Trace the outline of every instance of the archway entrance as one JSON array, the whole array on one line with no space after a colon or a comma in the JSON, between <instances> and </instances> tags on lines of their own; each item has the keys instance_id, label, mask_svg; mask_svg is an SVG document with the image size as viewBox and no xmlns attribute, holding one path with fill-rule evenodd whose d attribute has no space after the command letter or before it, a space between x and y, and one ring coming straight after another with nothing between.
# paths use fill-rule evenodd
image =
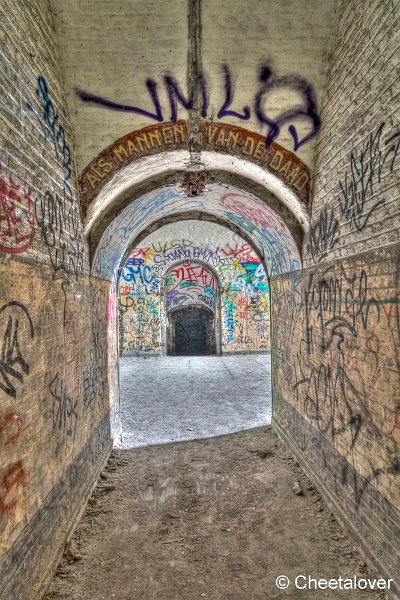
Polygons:
<instances>
[{"instance_id":1,"label":"archway entrance","mask_svg":"<svg viewBox=\"0 0 400 600\"><path fill-rule=\"evenodd\" d=\"M134 199L109 222L110 213L104 221L105 225L91 225L93 241L104 228L93 257L92 276L111 282L108 317L109 351L110 405L118 410L118 363L116 359L116 300L125 263L135 248L133 281L127 286L125 304L124 338L120 344L122 352L133 352L134 356L177 358L167 356L167 318L165 305L157 300L158 284L173 261L203 257L210 251L206 244L187 244L187 231L183 230L179 240L168 240L169 251L158 246L140 247L144 238L165 226L189 220L200 223L217 224L230 230L232 235L237 235L253 250L244 257L233 245L229 246L231 267L241 270L221 292L221 346L223 354L269 352L269 321L261 314L267 304L269 320L269 280L275 276L296 271L301 265L299 249L307 222L302 218L303 210L299 204L292 214L288 206L298 201L286 191L278 198L266 190L265 181L246 190L247 182L237 177L235 182L244 184L244 189L235 184L223 173L206 173L201 187L189 187L177 176L175 180L140 196L133 190L125 189L124 198L130 196ZM138 385L140 373L134 372L127 388L137 390L143 386L147 394L140 399L143 407L148 401L148 390L155 390L161 403L167 398L170 408L170 391L187 399L191 399L190 387L198 386L200 396L196 406L201 405L201 398L205 385L215 394L213 400L221 398L220 390L214 388L220 383L222 371L234 377L224 388L225 397L246 398L245 382L249 385L263 372L270 390L270 370L253 359L242 369L232 364L223 364L214 372L215 364L209 366L210 377L205 377L201 385L190 380L194 370L202 376L206 371L204 362L192 361L187 362L179 355L180 372L176 372L172 366L167 371L175 376L168 383L169 389L161 389L159 383L163 368L162 363L145 376L146 386ZM266 407L253 418L238 423L234 418L230 423L224 406L221 413L224 417L223 426L217 425L217 416L207 420L213 427L203 437L270 423L271 403L268 412ZM146 299L136 286L137 274L147 293ZM181 401L179 407L184 407L192 417L193 407ZM149 256L152 260L157 272L152 273L146 261ZM243 415L247 411L236 405L233 413ZM146 317L146 303L151 309L150 319ZM220 258L211 251L211 262ZM258 289L250 290L256 278ZM197 429L190 422L189 432ZM187 380L188 384L183 389L180 384ZM179 433L170 439L182 439ZM227 265L221 264L224 274ZM185 364L188 371L181 372ZM125 385L121 379L121 391Z\"/></svg>"},{"instance_id":2,"label":"archway entrance","mask_svg":"<svg viewBox=\"0 0 400 600\"><path fill-rule=\"evenodd\" d=\"M214 436L268 424L271 418L270 313L268 278L261 259L251 244L230 228L218 223L192 218L163 223L138 242L130 251L121 272L118 300L120 320L120 379L122 427L122 442L125 447Z\"/></svg>"},{"instance_id":3,"label":"archway entrance","mask_svg":"<svg viewBox=\"0 0 400 600\"><path fill-rule=\"evenodd\" d=\"M219 309L220 297L219 290L220 286L218 275L209 265L189 260L172 266L166 273L164 279L165 312L166 316L167 355L176 356L214 355L217 353L216 338L217 316Z\"/></svg>"},{"instance_id":4,"label":"archway entrance","mask_svg":"<svg viewBox=\"0 0 400 600\"><path fill-rule=\"evenodd\" d=\"M215 315L212 310L200 305L191 305L171 311L169 315L167 329L167 355L176 356L193 356L216 355L215 334Z\"/></svg>"}]
</instances>

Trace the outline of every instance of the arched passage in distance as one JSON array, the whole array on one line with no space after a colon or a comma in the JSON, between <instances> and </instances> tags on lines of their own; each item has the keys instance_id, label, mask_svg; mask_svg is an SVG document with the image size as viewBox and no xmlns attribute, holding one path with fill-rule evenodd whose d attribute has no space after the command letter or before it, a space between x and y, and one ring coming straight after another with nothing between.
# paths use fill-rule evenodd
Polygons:
<instances>
[{"instance_id":1,"label":"arched passage in distance","mask_svg":"<svg viewBox=\"0 0 400 600\"><path fill-rule=\"evenodd\" d=\"M213 221L204 220L205 215L200 215L202 219L183 219L167 223L159 222L159 227L143 238L130 252L121 271L118 299L120 355L167 355L166 336L167 311L186 299L191 288L195 294L194 300L215 310L216 348L218 355L239 352L270 352L270 310L269 281L260 257L248 241L229 228ZM171 289L166 299L165 284L168 279L168 272L183 280L180 284L184 289ZM216 291L206 283L208 279L218 283ZM211 270L214 275L207 276L207 270Z\"/></svg>"},{"instance_id":2,"label":"arched passage in distance","mask_svg":"<svg viewBox=\"0 0 400 600\"><path fill-rule=\"evenodd\" d=\"M167 356L207 356L216 354L215 331L215 313L206 306L197 304L192 304L179 308L173 309L168 313L167 334Z\"/></svg>"},{"instance_id":3,"label":"arched passage in distance","mask_svg":"<svg viewBox=\"0 0 400 600\"><path fill-rule=\"evenodd\" d=\"M166 225L162 223L132 249L122 271L119 297L121 342L120 387L123 447L135 445L218 435L269 423L271 408L269 345L269 294L268 281L260 259L249 243L227 227L208 220L183 219ZM226 360L213 360L221 345ZM161 355L162 348L169 357L165 360L153 360ZM244 354L252 351L255 355L251 361ZM194 319L201 314L201 322L197 328ZM209 310L218 307L216 313Z\"/></svg>"},{"instance_id":4,"label":"arched passage in distance","mask_svg":"<svg viewBox=\"0 0 400 600\"><path fill-rule=\"evenodd\" d=\"M163 349L165 348L167 356L214 355L220 354L220 281L217 273L211 266L197 260L184 260L172 264L167 270L163 278L161 289L161 296L162 308L165 312L165 320L162 324L161 336Z\"/></svg>"},{"instance_id":5,"label":"arched passage in distance","mask_svg":"<svg viewBox=\"0 0 400 600\"><path fill-rule=\"evenodd\" d=\"M254 251L260 258L268 278L298 270L301 266L300 250L304 232L309 228L303 205L290 190L286 190L284 195L291 194L290 201L297 204L297 208L292 212L286 198L279 198L268 190L265 181L253 181L249 184L248 178L237 174L233 178L223 162L220 171L207 172L205 185L194 196L189 193L180 178L140 195L132 182L125 180L125 189L121 191L125 207L121 210L117 210L113 221L107 215L106 226L96 223L93 210L87 224L93 251L92 272L93 277L109 284L108 317L109 345L109 378L112 428L117 436L120 429L119 415L118 364L116 333L116 296L121 269L132 247L149 232L168 222L185 219L194 219L218 222L237 233L253 247ZM133 200L128 204L126 199L130 196ZM259 194L253 193L256 188Z\"/></svg>"}]
</instances>

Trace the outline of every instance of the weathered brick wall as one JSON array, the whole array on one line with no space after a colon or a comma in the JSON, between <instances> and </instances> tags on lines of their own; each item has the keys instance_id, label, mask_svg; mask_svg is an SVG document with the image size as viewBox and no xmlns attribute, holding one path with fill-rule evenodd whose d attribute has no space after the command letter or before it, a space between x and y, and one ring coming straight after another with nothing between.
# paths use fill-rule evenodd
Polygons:
<instances>
[{"instance_id":1,"label":"weathered brick wall","mask_svg":"<svg viewBox=\"0 0 400 600\"><path fill-rule=\"evenodd\" d=\"M272 353L274 368L274 425L320 487L339 516L376 563L379 570L399 580L398 545L400 527L399 446L400 441L399 282L400 251L397 243L399 238L399 124L396 110L400 88L396 70L399 55L398 4L389 1L364 3L342 1L339 6L322 107L322 127L317 146L317 168L315 173L310 235L305 244L305 271L272 279Z\"/></svg>"},{"instance_id":2,"label":"weathered brick wall","mask_svg":"<svg viewBox=\"0 0 400 600\"><path fill-rule=\"evenodd\" d=\"M399 483L400 465L398 453L400 438L399 282L398 271L400 256L400 246L391 246L345 260L335 261L272 281L274 425L322 487L343 518L349 519L352 526L361 528L360 536L368 537L370 551L388 568L390 573L399 575L396 550L400 521Z\"/></svg>"},{"instance_id":3,"label":"weathered brick wall","mask_svg":"<svg viewBox=\"0 0 400 600\"><path fill-rule=\"evenodd\" d=\"M322 124L317 146L317 159L313 199L311 232L306 249L308 264L317 264L323 261L359 253L398 241L400 230L400 123L398 110L400 87L398 72L400 56L399 4L390 0L374 0L364 3L353 0L340 3L334 41L330 57L322 109Z\"/></svg>"},{"instance_id":4,"label":"weathered brick wall","mask_svg":"<svg viewBox=\"0 0 400 600\"><path fill-rule=\"evenodd\" d=\"M117 394L115 294L104 281L89 280L87 252L78 205L73 160L73 143L64 94L58 41L48 0L21 2L4 1L0 7L0 95L0 345L0 458L0 599L29 599L37 595L52 563L77 518L110 445L109 407ZM398 141L394 107L398 97L398 11L390 0L365 2L341 1L323 103L310 237L305 246L306 271L273 279L274 327L274 425L319 484L340 515L368 547L384 570L395 574L395 544L398 533L399 358L398 249L390 246L398 237ZM170 68L181 86L185 80L186 12L181 1L169 9L169 18L158 24L159 39L170 40L171 22L179 42L169 60L159 54L159 44L144 44L140 34L132 36L131 21L141 34L160 8L156 0L138 18L136 2L119 24L129 28L129 52L120 47L128 63L122 63L102 21L115 14L115 6L99 11L98 3L71 11L72 3L53 2L60 11L61 46L65 61L69 95L79 140L79 156L82 165L116 137L148 122L142 112L156 109L145 84L132 99L126 65L134 62L140 82L150 75L163 87L161 105L164 119L171 105L161 64ZM266 132L265 122L254 119L255 111L266 110L272 77L291 73L287 108L293 104L301 77L318 93L323 69L291 60L257 71L260 33L252 35L247 27L249 41L245 75L221 68L230 62L232 47L218 56L214 64L206 53L203 66L210 69L212 117L219 107L229 122L241 122L248 102L251 110L250 126ZM74 87L89 83L87 91L144 107L134 122L128 112L116 113L85 104L74 95ZM296 118L296 128L282 127L282 133L311 166L314 144L307 145L307 133L316 134ZM301 48L314 43L317 63L322 59L326 35L308 35L304 15L298 25L303 32ZM204 20L204 41L219 40L217 23ZM84 61L77 38L84 30L88 46L98 40ZM261 2L254 14L261 31L269 17ZM333 3L329 2L320 22L326 32ZM100 29L105 33L109 47L106 58L102 54ZM285 56L286 37L280 48L274 46L275 61ZM282 105L279 96L272 108L276 118ZM230 19L241 27L234 4ZM110 26L121 44L121 31L112 22ZM113 337L107 340L105 314ZM240 88L230 104L226 95ZM99 73L105 64L112 77ZM179 107L177 116L186 116L187 110ZM106 378L114 397L108 398ZM148 34L154 42L154 30L148 26Z\"/></svg>"},{"instance_id":5,"label":"weathered brick wall","mask_svg":"<svg viewBox=\"0 0 400 600\"><path fill-rule=\"evenodd\" d=\"M107 289L99 282L89 283L87 252L77 196L71 135L51 11L47 1L17 2L5 0L0 7L0 274L0 536L0 598L6 600L36 597L82 508L110 446L107 387L106 326L104 320L108 300Z\"/></svg>"}]
</instances>

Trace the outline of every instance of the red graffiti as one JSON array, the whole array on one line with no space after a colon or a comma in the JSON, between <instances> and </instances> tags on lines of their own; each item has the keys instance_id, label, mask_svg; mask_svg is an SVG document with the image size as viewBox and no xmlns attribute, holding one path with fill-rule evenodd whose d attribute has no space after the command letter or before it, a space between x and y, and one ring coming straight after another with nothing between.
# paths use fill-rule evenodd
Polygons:
<instances>
[{"instance_id":1,"label":"red graffiti","mask_svg":"<svg viewBox=\"0 0 400 600\"><path fill-rule=\"evenodd\" d=\"M237 258L241 262L260 262L260 260L255 254L252 248L249 244L241 244L236 243L233 248L231 244L227 243L224 248L221 248L221 252L227 257L232 258Z\"/></svg>"},{"instance_id":2,"label":"red graffiti","mask_svg":"<svg viewBox=\"0 0 400 600\"><path fill-rule=\"evenodd\" d=\"M247 306L248 302L248 301L246 296L239 296L237 299L237 304L238 308L243 309Z\"/></svg>"},{"instance_id":3,"label":"red graffiti","mask_svg":"<svg viewBox=\"0 0 400 600\"><path fill-rule=\"evenodd\" d=\"M22 420L16 413L8 412L0 421L0 446L10 446L14 444L17 440L21 432L23 427ZM4 431L6 433L3 440L3 435ZM6 430L10 429L10 431Z\"/></svg>"},{"instance_id":4,"label":"red graffiti","mask_svg":"<svg viewBox=\"0 0 400 600\"><path fill-rule=\"evenodd\" d=\"M79 346L79 342L76 323L74 315L70 309L66 308L65 312L64 323L64 347L66 351L73 351L73 354L76 355L77 349Z\"/></svg>"},{"instance_id":5,"label":"red graffiti","mask_svg":"<svg viewBox=\"0 0 400 600\"><path fill-rule=\"evenodd\" d=\"M123 294L129 294L129 293L134 291L134 285L121 285L120 289L120 293Z\"/></svg>"},{"instance_id":6,"label":"red graffiti","mask_svg":"<svg viewBox=\"0 0 400 600\"><path fill-rule=\"evenodd\" d=\"M0 494L0 511L8 511L13 509L17 506L19 499L15 489L19 486L25 486L27 481L27 474L24 468L21 459L8 469L8 470L2 479L2 490Z\"/></svg>"},{"instance_id":7,"label":"red graffiti","mask_svg":"<svg viewBox=\"0 0 400 600\"><path fill-rule=\"evenodd\" d=\"M131 256L133 258L141 258L147 260L151 259L151 258L155 252L155 250L149 247L143 248L137 247L139 248L136 248L132 251Z\"/></svg>"},{"instance_id":8,"label":"red graffiti","mask_svg":"<svg viewBox=\"0 0 400 600\"><path fill-rule=\"evenodd\" d=\"M205 267L201 265L193 265L189 263L185 263L169 272L167 288L169 292L175 289L184 282L192 282L198 284L196 285L209 286L214 292L216 289L216 284L214 275Z\"/></svg>"},{"instance_id":9,"label":"red graffiti","mask_svg":"<svg viewBox=\"0 0 400 600\"><path fill-rule=\"evenodd\" d=\"M32 244L35 230L34 210L34 206L31 196L31 188L27 187L24 191L10 176L7 180L3 174L0 178L0 250L9 253L18 254L23 252L29 248Z\"/></svg>"},{"instance_id":10,"label":"red graffiti","mask_svg":"<svg viewBox=\"0 0 400 600\"><path fill-rule=\"evenodd\" d=\"M14 509L17 505L19 501L18 495L15 493L11 495L13 490L18 486L26 484L27 475L21 459L13 465L12 465L2 477L0 489L0 511L8 511ZM0 447L12 446L17 440L22 432L23 426L22 420L20 416L12 412L8 412L0 421Z\"/></svg>"},{"instance_id":11,"label":"red graffiti","mask_svg":"<svg viewBox=\"0 0 400 600\"><path fill-rule=\"evenodd\" d=\"M223 195L220 200L221 205L228 210L231 211L253 223L258 227L262 227L266 229L277 229L282 227L282 222L278 216L273 214L262 201L247 195L243 194L228 193Z\"/></svg>"}]
</instances>

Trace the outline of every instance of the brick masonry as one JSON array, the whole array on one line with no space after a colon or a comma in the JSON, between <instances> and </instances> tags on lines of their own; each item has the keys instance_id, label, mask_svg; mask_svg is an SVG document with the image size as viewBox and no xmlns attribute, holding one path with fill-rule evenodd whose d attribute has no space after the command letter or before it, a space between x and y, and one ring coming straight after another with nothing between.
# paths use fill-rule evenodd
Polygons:
<instances>
[{"instance_id":1,"label":"brick masonry","mask_svg":"<svg viewBox=\"0 0 400 600\"><path fill-rule=\"evenodd\" d=\"M378 569L399 581L398 549L399 523L400 366L399 251L399 163L400 137L397 107L400 87L396 71L399 58L398 10L392 2L340 2L331 47L322 106L322 125L317 144L317 159L313 183L312 214L309 236L304 245L304 271L271 281L274 426L322 491L339 517L376 564Z\"/></svg>"},{"instance_id":2,"label":"brick masonry","mask_svg":"<svg viewBox=\"0 0 400 600\"><path fill-rule=\"evenodd\" d=\"M46 551L41 550L29 564L28 573L40 564L39 573L44 576L52 565L67 532L72 530L77 516L90 491L90 485L95 483L95 472L110 446L110 437L98 430L100 422L107 420L110 428L107 380L106 328L104 320L108 298L100 282L90 284L88 278L81 278L67 294L67 304L59 286L54 284L52 268L42 266L39 274L34 266L15 261L0 265L0 276L3 283L0 293L0 340L2 356L0 375L1 410L0 415L0 444L2 456L0 475L0 534L2 539L0 568L1 578L8 576L9 550L14 557L13 565L24 558L31 544L30 537L35 538L35 547L45 543ZM60 492L57 504L59 510L52 510L51 514L43 513L43 505L56 487ZM78 460L83 469L74 475L74 481L70 481L71 467ZM1 587L0 598L26 597L7 593L8 587ZM60 519L65 521L60 538ZM30 582L25 579L27 598ZM37 517L38 511L44 516L42 522ZM19 576L9 584L17 585ZM15 555L15 543L21 552ZM32 585L38 586L40 582L32 580ZM11 268L13 278L7 278Z\"/></svg>"},{"instance_id":3,"label":"brick masonry","mask_svg":"<svg viewBox=\"0 0 400 600\"><path fill-rule=\"evenodd\" d=\"M317 146L310 238L306 247L305 258L307 264L318 264L324 261L360 253L398 241L400 232L400 141L398 101L400 90L398 71L400 60L400 33L398 25L398 5L388 0L363 3L354 0L341 2L337 12L338 17L332 44L321 114L322 123Z\"/></svg>"},{"instance_id":4,"label":"brick masonry","mask_svg":"<svg viewBox=\"0 0 400 600\"><path fill-rule=\"evenodd\" d=\"M2 582L0 596L2 600L29 598L40 598L52 574L52 569L61 557L66 541L72 534L80 518L92 491L97 482L100 471L107 461L112 445L110 434L110 416L108 413L97 425L96 429L87 440L83 448L64 470L62 475L44 499L1 563L0 577Z\"/></svg>"},{"instance_id":5,"label":"brick masonry","mask_svg":"<svg viewBox=\"0 0 400 600\"><path fill-rule=\"evenodd\" d=\"M1 600L37 597L78 517L110 446L110 427L118 428L115 291L108 283L89 278L89 261L78 199L74 159L74 144L63 85L66 77L81 165L95 157L107 144L148 122L123 113L96 112L91 105L81 105L74 94L75 84L88 83L91 92L114 97L119 85L113 43L103 56L97 45L92 51L103 71L102 76L83 60L74 23L85 18L77 3L54 0L55 12L46 0L19 3L6 0L0 5L1 65L0 110L0 337L1 352L0 375L0 550ZM388 575L399 575L395 562L399 517L399 444L400 440L399 353L399 205L398 118L395 109L399 94L398 63L399 32L395 4L389 0L343 1L339 3L322 106L322 125L317 144L317 164L314 176L310 235L304 246L305 270L272 279L274 424L346 524ZM204 22L204 57L211 67L212 115L224 102L223 62L228 62L237 78L235 105L241 111L251 98L252 118L248 126L257 129L253 108L261 85L254 64L242 60L243 50L232 36L234 46L210 59L211 40L227 40L216 33L215 0L207 0L208 12ZM294 72L309 79L319 93L323 69L323 50L333 2L314 2L311 21L307 4L291 3L303 14L291 24L300 28L303 47L317 39L315 66L281 61L290 45L292 58L299 55L297 36L282 36L287 20L274 28L284 42L275 51L277 75ZM181 42L172 59L147 54L141 83L156 63L170 68L181 83L185 80L186 13L179 2L157 29L169 41L170 22ZM256 54L264 25L258 11L245 17L259 22L258 35L248 35L247 61ZM142 66L143 41L139 35L126 36L135 43L124 60ZM93 21L91 5L109 21L111 5L92 1L85 15ZM148 88L134 84L136 103L148 108ZM312 168L314 141L298 154ZM294 139L286 129L280 142L291 152ZM86 28L89 35L100 39L97 28ZM71 75L77 64L81 65L77 82ZM132 14L121 23L131 31ZM177 118L187 119L187 111L179 107ZM57 30L54 25L53 12L60 13ZM66 68L62 74L60 48ZM103 41L111 30L103 27ZM150 11L160 10L153 0ZM99 81L112 84L97 88ZM162 110L169 105L164 95ZM126 82L126 64L121 64ZM235 125L233 116L225 122Z\"/></svg>"},{"instance_id":6,"label":"brick masonry","mask_svg":"<svg viewBox=\"0 0 400 600\"><path fill-rule=\"evenodd\" d=\"M317 481L322 481L328 495L349 521L360 527L360 531L373 541L370 550L389 571L392 577L399 574L395 559L398 530L400 466L398 452L400 437L399 286L398 270L400 258L400 246L390 246L363 255L332 262L272 280L272 303L273 417L276 427L290 443L299 459L314 474Z\"/></svg>"},{"instance_id":7,"label":"brick masonry","mask_svg":"<svg viewBox=\"0 0 400 600\"><path fill-rule=\"evenodd\" d=\"M370 483L369 479L362 477L354 467L338 453L326 437L316 434L315 430L295 409L276 394L274 403L279 404L279 418L273 421L273 426L290 450L297 455L299 462L309 475L311 479L321 492L343 526L353 538L356 544L361 547L368 560L373 563L381 577L394 578L393 590L399 591L396 576L398 569L398 552L397 548L400 531L400 514ZM354 490L362 491L362 508L361 508Z\"/></svg>"},{"instance_id":8,"label":"brick masonry","mask_svg":"<svg viewBox=\"0 0 400 600\"><path fill-rule=\"evenodd\" d=\"M265 137L240 127L221 123L203 122L201 129L201 146L203 150L236 156L259 165L283 181L296 195L306 208L309 206L310 174L308 166L295 154L274 141L266 147ZM118 139L102 151L83 171L80 177L81 205L85 216L91 203L105 184L117 173L127 165L144 157L160 154L169 151L184 149L189 147L189 134L187 121L181 120L147 127L130 133Z\"/></svg>"},{"instance_id":9,"label":"brick masonry","mask_svg":"<svg viewBox=\"0 0 400 600\"><path fill-rule=\"evenodd\" d=\"M0 9L0 78L0 453L0 572L2 600L36 598L43 589L43 584L76 522L110 449L110 429L105 317L108 303L108 288L100 281L89 281L88 256L78 200L71 131L66 107L57 38L49 2L36 0L28 3L2 2Z\"/></svg>"}]
</instances>

